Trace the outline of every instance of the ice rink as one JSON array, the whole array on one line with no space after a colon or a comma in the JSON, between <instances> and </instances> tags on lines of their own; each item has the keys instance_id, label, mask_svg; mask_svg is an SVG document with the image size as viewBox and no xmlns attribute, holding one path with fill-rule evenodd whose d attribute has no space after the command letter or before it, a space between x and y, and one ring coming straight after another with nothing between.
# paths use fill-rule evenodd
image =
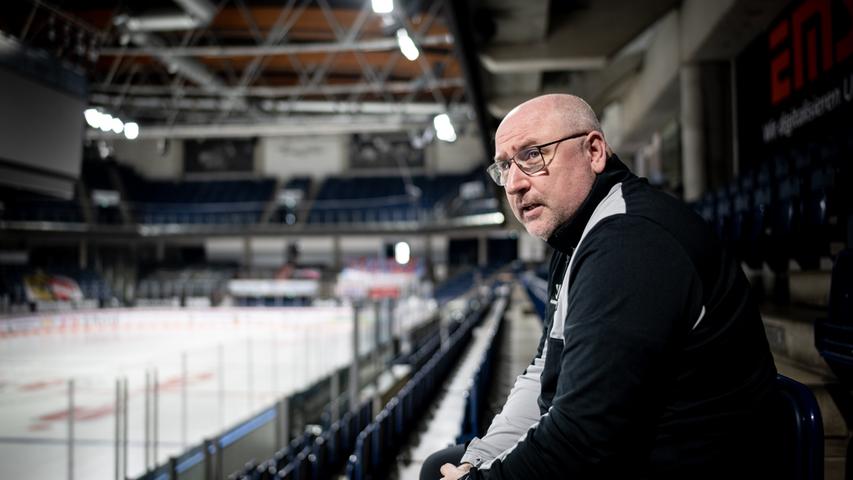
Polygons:
<instances>
[{"instance_id":1,"label":"ice rink","mask_svg":"<svg viewBox=\"0 0 853 480\"><path fill-rule=\"evenodd\" d=\"M157 376L158 408L156 459L158 464L264 409L285 394L298 390L352 359L352 310L348 307L308 307L302 308L162 309L132 309L46 314L24 318L0 319L0 469L0 478L68 478L68 466L73 464L73 479L115 479L116 379L128 379L128 433L127 476L135 478L145 471L145 414L146 392L154 392L153 379L146 391L146 377ZM367 310L360 317L359 328L363 352L370 348L375 315ZM69 411L69 380L73 380L73 411ZM69 420L73 420L73 449L69 448Z\"/></svg>"}]
</instances>

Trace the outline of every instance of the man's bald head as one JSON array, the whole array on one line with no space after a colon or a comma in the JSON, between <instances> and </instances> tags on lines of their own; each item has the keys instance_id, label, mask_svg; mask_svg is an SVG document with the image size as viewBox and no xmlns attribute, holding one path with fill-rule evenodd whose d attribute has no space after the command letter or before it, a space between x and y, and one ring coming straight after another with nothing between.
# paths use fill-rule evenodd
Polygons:
<instances>
[{"instance_id":1,"label":"man's bald head","mask_svg":"<svg viewBox=\"0 0 853 480\"><path fill-rule=\"evenodd\" d=\"M508 159L513 159L501 175L506 195L515 216L520 220L531 235L546 239L561 225L573 216L589 193L597 175L604 171L609 151L597 118L587 103L578 97L565 94L550 94L528 100L512 110L502 121L495 135L495 160L499 163ZM538 169L529 172L522 169L516 157L519 152L531 152L524 157L528 163L541 162Z\"/></svg>"},{"instance_id":2,"label":"man's bald head","mask_svg":"<svg viewBox=\"0 0 853 480\"><path fill-rule=\"evenodd\" d=\"M529 100L513 108L505 117L502 124L517 114L530 115L557 122L567 132L596 131L601 132L601 127L597 117L588 103L579 97L568 94L547 94Z\"/></svg>"}]
</instances>

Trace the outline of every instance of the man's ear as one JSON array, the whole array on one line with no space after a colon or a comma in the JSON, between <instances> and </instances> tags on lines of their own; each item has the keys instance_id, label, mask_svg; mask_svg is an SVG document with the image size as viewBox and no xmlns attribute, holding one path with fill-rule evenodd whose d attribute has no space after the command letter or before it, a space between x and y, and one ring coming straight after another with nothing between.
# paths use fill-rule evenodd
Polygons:
<instances>
[{"instance_id":1,"label":"man's ear","mask_svg":"<svg viewBox=\"0 0 853 480\"><path fill-rule=\"evenodd\" d=\"M605 168L609 149L604 138L602 133L597 131L592 131L587 137L586 141L588 142L587 150L590 155L591 170L596 174L599 174L603 172Z\"/></svg>"}]
</instances>

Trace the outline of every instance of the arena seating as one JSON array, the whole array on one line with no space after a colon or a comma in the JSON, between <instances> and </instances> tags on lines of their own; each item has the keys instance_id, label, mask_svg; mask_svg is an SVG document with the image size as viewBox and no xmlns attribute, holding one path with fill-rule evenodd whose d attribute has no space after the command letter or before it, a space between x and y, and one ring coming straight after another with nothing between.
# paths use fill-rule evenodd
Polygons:
<instances>
[{"instance_id":1,"label":"arena seating","mask_svg":"<svg viewBox=\"0 0 853 480\"><path fill-rule=\"evenodd\" d=\"M343 401L338 404L345 411L338 421L309 427L301 434L289 441L287 445L266 459L249 458L235 471L223 462L225 457L234 457L227 452L232 448L241 449L251 448L280 423L282 410L277 406L267 409L211 440L206 441L141 476L138 480L162 480L194 478L213 478L213 472L219 472L217 478L248 480L314 480L331 479L335 473L341 469L355 443L356 435L368 425L372 416L372 401L365 401L354 411L349 411L347 403ZM291 405L298 404L307 398L317 396L318 383L290 397ZM328 420L329 415L321 415L322 419Z\"/></svg>"},{"instance_id":2,"label":"arena seating","mask_svg":"<svg viewBox=\"0 0 853 480\"><path fill-rule=\"evenodd\" d=\"M160 268L145 274L138 282L136 290L136 299L158 299L200 297L211 298L216 291L225 291L227 281L235 276L236 268L220 267L216 268L208 267L184 267L186 268L174 269Z\"/></svg>"},{"instance_id":3,"label":"arena seating","mask_svg":"<svg viewBox=\"0 0 853 480\"><path fill-rule=\"evenodd\" d=\"M76 267L59 265L37 268L28 266L2 265L0 269L0 298L7 296L10 305L25 305L28 301L26 294L24 280L26 276L35 274L39 272L48 275L58 275L73 279L81 289L84 299L105 302L112 298L113 292L109 285L98 273L91 269L81 269Z\"/></svg>"},{"instance_id":4,"label":"arena seating","mask_svg":"<svg viewBox=\"0 0 853 480\"><path fill-rule=\"evenodd\" d=\"M27 303L23 280L23 277L28 270L26 266L16 265L3 265L0 269L0 297L7 296L10 305L18 305Z\"/></svg>"},{"instance_id":5,"label":"arena seating","mask_svg":"<svg viewBox=\"0 0 853 480\"><path fill-rule=\"evenodd\" d=\"M477 302L460 326L448 337L446 346L437 352L417 371L413 377L385 406L370 425L358 435L354 451L347 464L347 477L351 480L366 480L386 478L389 469L396 460L396 456L403 441L414 427L419 416L440 390L442 383L462 354L471 337L472 329L481 322L491 301L487 299L482 302Z\"/></svg>"},{"instance_id":6,"label":"arena seating","mask_svg":"<svg viewBox=\"0 0 853 480\"><path fill-rule=\"evenodd\" d=\"M242 442L244 446L252 443L265 428L267 433L280 419L281 405L288 405L291 412L310 412L309 403L328 398L328 391L321 391L326 382L322 380L303 391L290 396L288 402L266 410L247 421L145 474L140 480L160 480L205 477L215 471L220 478L239 480L323 480L337 478L348 461L348 469L358 473L363 478L384 478L376 475L387 468L402 439L415 428L417 419L440 386L440 380L448 373L474 327L483 317L490 299L473 296L467 302L461 318L451 325L447 348L440 348L441 333L436 331L416 349L411 358L412 377L386 404L374 417L372 398L365 401L353 411L343 396L338 403L339 420L332 422L331 405L327 404L317 418L304 418L306 429L268 459L248 458L236 472L223 463L228 449Z\"/></svg>"},{"instance_id":7,"label":"arena seating","mask_svg":"<svg viewBox=\"0 0 853 480\"><path fill-rule=\"evenodd\" d=\"M806 153L800 152L779 155L761 164L754 170L743 173L730 184L715 191L709 191L693 207L712 225L722 241L733 249L740 259L753 268L759 268L765 263L775 272L787 272L789 260L794 260L804 269L817 269L821 258L829 258L831 242L846 242L848 218L853 214L853 193L847 187L853 169L834 152L811 147Z\"/></svg>"},{"instance_id":8,"label":"arena seating","mask_svg":"<svg viewBox=\"0 0 853 480\"><path fill-rule=\"evenodd\" d=\"M486 342L488 346L482 355L468 389L465 393L465 410L459 434L456 439L457 444L465 443L476 437L482 436L487 429L490 418L485 418L484 414L488 404L486 399L493 382L496 359L500 345L500 341L504 328L503 314L501 311L494 326L488 331Z\"/></svg>"},{"instance_id":9,"label":"arena seating","mask_svg":"<svg viewBox=\"0 0 853 480\"><path fill-rule=\"evenodd\" d=\"M140 224L253 224L258 222L265 207L272 197L275 185L275 179L267 178L244 180L190 181L159 181L145 179L129 169L123 167L121 177L135 221Z\"/></svg>"},{"instance_id":10,"label":"arena seating","mask_svg":"<svg viewBox=\"0 0 853 480\"><path fill-rule=\"evenodd\" d=\"M435 290L434 295L439 305L443 305L452 299L460 296L474 285L493 274L501 265L488 265L484 267L475 267L467 268L457 273L437 287Z\"/></svg>"},{"instance_id":11,"label":"arena seating","mask_svg":"<svg viewBox=\"0 0 853 480\"><path fill-rule=\"evenodd\" d=\"M354 445L357 435L368 423L371 416L372 402L366 400L356 412L347 412L336 422L319 432L309 431L291 441L289 445L275 453L273 457L259 463L252 461L248 462L242 471L233 474L228 477L241 480L293 479L310 479L314 480L331 479L341 469Z\"/></svg>"},{"instance_id":12,"label":"arena seating","mask_svg":"<svg viewBox=\"0 0 853 480\"><path fill-rule=\"evenodd\" d=\"M75 267L54 267L49 269L50 273L66 276L76 280L85 298L104 302L110 299L113 295L112 289L106 281L97 272L92 269L82 269Z\"/></svg>"},{"instance_id":13,"label":"arena seating","mask_svg":"<svg viewBox=\"0 0 853 480\"><path fill-rule=\"evenodd\" d=\"M533 272L524 272L520 278L540 319L543 323L547 312L547 279Z\"/></svg>"},{"instance_id":14,"label":"arena seating","mask_svg":"<svg viewBox=\"0 0 853 480\"><path fill-rule=\"evenodd\" d=\"M289 225L305 221L301 217L303 204L307 201L311 193L312 179L309 177L293 177L281 188L281 192L299 192L293 204L280 204L271 219L271 222L285 224Z\"/></svg>"},{"instance_id":15,"label":"arena seating","mask_svg":"<svg viewBox=\"0 0 853 480\"><path fill-rule=\"evenodd\" d=\"M451 217L497 211L499 207L490 190L482 189L485 196L481 199L469 199L465 202L458 201L460 186L466 182L483 180L471 180L478 177L473 173L464 175L438 175L433 177L419 176L412 177L412 185L408 187L401 177L330 177L325 180L319 190L308 218L309 224L378 224L400 222L433 222Z\"/></svg>"},{"instance_id":16,"label":"arena seating","mask_svg":"<svg viewBox=\"0 0 853 480\"><path fill-rule=\"evenodd\" d=\"M783 451L778 455L780 467L778 471L791 480L820 480L824 478L824 437L822 416L814 395L807 386L781 375L777 375L777 383L781 396L779 417L782 424L781 434Z\"/></svg>"},{"instance_id":17,"label":"arena seating","mask_svg":"<svg viewBox=\"0 0 853 480\"><path fill-rule=\"evenodd\" d=\"M116 168L114 161L106 161L87 159L84 158L81 169L81 182L90 198L95 191L114 192L120 197L120 187L116 185L114 180ZM91 203L93 219L97 224L120 224L124 222L118 205L100 205L93 198Z\"/></svg>"},{"instance_id":18,"label":"arena seating","mask_svg":"<svg viewBox=\"0 0 853 480\"><path fill-rule=\"evenodd\" d=\"M849 248L838 254L833 268L828 312L826 317L818 319L815 324L815 343L817 349L839 378L848 385L853 384L853 341L853 249Z\"/></svg>"},{"instance_id":19,"label":"arena seating","mask_svg":"<svg viewBox=\"0 0 853 480\"><path fill-rule=\"evenodd\" d=\"M490 183L480 167L467 174L423 175L414 176L408 186L399 176L327 177L319 187L316 196L312 199L312 178L296 177L288 180L276 193L276 180L272 178L221 180L163 181L145 178L132 168L114 161L85 159L82 166L81 181L94 222L103 225L118 225L127 222L145 225L179 224L186 225L256 224L261 221L288 225L305 222L314 225L338 225L393 224L421 222L435 223L458 217L497 212L501 209ZM0 220L84 223L83 204L80 199L60 200L46 196L3 189L0 193ZM113 192L119 196L121 205L103 204L91 199L94 191ZM277 195L287 190L301 193L299 201L292 205L283 202ZM312 205L306 219L302 217L306 205ZM121 210L126 207L127 219Z\"/></svg>"},{"instance_id":20,"label":"arena seating","mask_svg":"<svg viewBox=\"0 0 853 480\"><path fill-rule=\"evenodd\" d=\"M0 187L0 220L5 221L24 222L48 222L83 223L83 218L81 209L77 199L65 200L33 192L2 187Z\"/></svg>"}]
</instances>

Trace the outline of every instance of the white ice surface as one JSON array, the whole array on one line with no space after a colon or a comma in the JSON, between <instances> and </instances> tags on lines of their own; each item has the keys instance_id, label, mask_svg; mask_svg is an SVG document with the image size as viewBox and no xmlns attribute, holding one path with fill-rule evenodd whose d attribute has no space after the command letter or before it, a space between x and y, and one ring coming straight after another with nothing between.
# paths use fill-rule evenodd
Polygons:
<instances>
[{"instance_id":1,"label":"white ice surface","mask_svg":"<svg viewBox=\"0 0 853 480\"><path fill-rule=\"evenodd\" d=\"M336 368L348 363L352 356L352 317L349 308L324 308L142 309L44 315L24 321L26 333L3 333L3 324L11 319L0 319L0 470L0 478L68 478L68 379L74 379L74 479L115 479L115 424L116 378L128 378L128 477L136 477L145 471L145 372L157 372L159 388L159 408L157 464L268 407L284 395L302 388ZM374 327L372 317L367 313L360 322L360 338L370 341ZM181 368L186 357L186 376Z\"/></svg>"}]
</instances>

